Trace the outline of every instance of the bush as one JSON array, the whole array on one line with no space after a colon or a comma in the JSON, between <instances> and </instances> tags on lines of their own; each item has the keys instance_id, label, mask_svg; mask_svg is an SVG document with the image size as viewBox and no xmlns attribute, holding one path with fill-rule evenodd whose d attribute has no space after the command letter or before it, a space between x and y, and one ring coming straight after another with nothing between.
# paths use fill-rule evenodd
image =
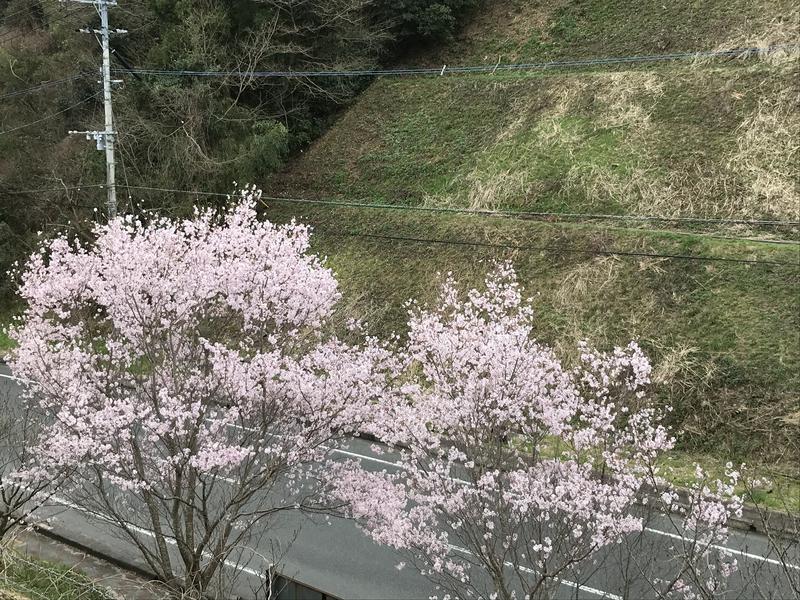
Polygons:
<instances>
[{"instance_id":1,"label":"bush","mask_svg":"<svg viewBox=\"0 0 800 600\"><path fill-rule=\"evenodd\" d=\"M481 0L381 0L383 13L395 24L395 32L399 41L410 41L410 38L420 38L424 40L438 40L450 38L472 9L478 6Z\"/></svg>"}]
</instances>

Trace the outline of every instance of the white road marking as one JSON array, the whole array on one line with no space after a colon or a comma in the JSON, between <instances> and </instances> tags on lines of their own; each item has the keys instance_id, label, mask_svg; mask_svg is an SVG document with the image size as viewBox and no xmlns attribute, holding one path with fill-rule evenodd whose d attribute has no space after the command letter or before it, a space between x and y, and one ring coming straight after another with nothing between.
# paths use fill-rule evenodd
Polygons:
<instances>
[{"instance_id":1,"label":"white road marking","mask_svg":"<svg viewBox=\"0 0 800 600\"><path fill-rule=\"evenodd\" d=\"M16 376L4 374L0 373L0 378L3 378L29 385L37 383L35 381L17 377Z\"/></svg>"},{"instance_id":2,"label":"white road marking","mask_svg":"<svg viewBox=\"0 0 800 600\"><path fill-rule=\"evenodd\" d=\"M710 544L709 546L716 549L730 552L745 557L762 561L779 566L784 565L781 561L742 550L716 544ZM332 449L332 452L341 454L394 467L400 469L402 465L373 457L339 449ZM649 527L647 527L643 530L651 533L685 541L692 541L687 538L674 533L664 531ZM471 482L455 478L450 478L456 482L462 484L472 485ZM786 563L785 566L792 569L800 570L800 565Z\"/></svg>"},{"instance_id":3,"label":"white road marking","mask_svg":"<svg viewBox=\"0 0 800 600\"><path fill-rule=\"evenodd\" d=\"M367 460L375 463L393 467L394 468L400 468L402 465L389 461L373 457L370 457L353 452L336 448L329 448L325 447L324 449L330 450L333 453L340 454L354 458Z\"/></svg>"},{"instance_id":4,"label":"white road marking","mask_svg":"<svg viewBox=\"0 0 800 600\"><path fill-rule=\"evenodd\" d=\"M800 570L800 565L785 563L775 559L737 549L711 543L710 547L742 556L751 559L763 561L773 565L782 566L795 570ZM359 454L354 452L334 448L330 451L337 453L401 469L401 465L392 462L366 455ZM648 527L643 530L650 533L684 541L692 541L687 538L674 533L664 531ZM34 384L38 382L21 378L10 375L0 374L0 378L12 380L27 384ZM240 425L231 424L230 426L236 428L243 429ZM453 480L460 483L470 483L459 479ZM220 476L221 479L231 482L231 480Z\"/></svg>"},{"instance_id":5,"label":"white road marking","mask_svg":"<svg viewBox=\"0 0 800 600\"><path fill-rule=\"evenodd\" d=\"M800 565L782 562L778 560L747 552L746 551L716 544L709 544L709 547L739 555L745 557L762 561L779 566L784 566L791 569L800 570ZM686 538L678 534L655 529L646 526L643 530L651 533L668 537L679 540L686 541Z\"/></svg>"},{"instance_id":6,"label":"white road marking","mask_svg":"<svg viewBox=\"0 0 800 600\"><path fill-rule=\"evenodd\" d=\"M591 587L582 585L568 580L558 580L563 585L612 600L623 600L623 597ZM397 468L399 464L339 449L331 449L333 453L338 453L359 458L369 459L374 462L387 465ZM505 565L511 568L517 568L524 572L536 575L540 575L537 571L521 565L515 565L509 561L505 561ZM475 556L472 552L465 548L457 546L448 543L448 547L452 550L460 553ZM220 477L222 480L235 483L232 479ZM468 484L470 483L463 480L454 479L454 481ZM233 425L235 427L239 428L239 426Z\"/></svg>"},{"instance_id":7,"label":"white road marking","mask_svg":"<svg viewBox=\"0 0 800 600\"><path fill-rule=\"evenodd\" d=\"M592 587L580 584L568 580L558 579L559 583L571 588L579 590L611 600L624 600L621 596ZM540 576L541 574L533 569L520 565L515 565L509 561L504 561L504 565L510 568L517 568L521 571L535 575ZM474 556L472 552L465 548L457 546L448 543L448 547L453 551L467 555Z\"/></svg>"},{"instance_id":8,"label":"white road marking","mask_svg":"<svg viewBox=\"0 0 800 600\"><path fill-rule=\"evenodd\" d=\"M101 514L96 513L60 497L55 495L50 498L59 504L79 512L90 515L100 520L116 525L115 521ZM266 581L267 577L262 573L248 567L243 566L227 559L222 563L227 566L241 571ZM150 537L155 538L156 534L152 531L145 528L134 525L128 525L128 528L137 533ZM165 535L163 537L169 545L177 546L177 540ZM274 567L274 563L269 563L268 569ZM210 556L214 556L206 551L203 555Z\"/></svg>"},{"instance_id":9,"label":"white road marking","mask_svg":"<svg viewBox=\"0 0 800 600\"><path fill-rule=\"evenodd\" d=\"M78 505L64 498L54 495L50 499L66 507L91 516L115 525L115 521L101 514L96 513ZM563 585L612 600L624 600L619 596L591 587L582 585L566 580L558 580ZM224 560L223 564L259 578L266 581L266 576L262 573L229 560ZM155 538L156 534L148 529L134 525L128 525L128 528L140 534ZM451 550L468 555L474 555L467 549L452 545L448 545ZM163 535L164 540L170 545L177 546L177 541L170 537ZM538 575L534 570L521 565L517 567L522 571ZM509 567L515 567L515 565L507 560L504 564ZM274 564L270 563L268 568L273 568ZM210 556L210 552L203 553Z\"/></svg>"}]
</instances>

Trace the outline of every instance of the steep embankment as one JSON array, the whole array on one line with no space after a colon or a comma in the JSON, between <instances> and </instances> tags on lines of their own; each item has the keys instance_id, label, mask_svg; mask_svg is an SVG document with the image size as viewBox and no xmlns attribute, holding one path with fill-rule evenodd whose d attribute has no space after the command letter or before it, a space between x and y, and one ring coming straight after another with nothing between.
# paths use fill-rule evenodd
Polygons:
<instances>
[{"instance_id":1,"label":"steep embankment","mask_svg":"<svg viewBox=\"0 0 800 600\"><path fill-rule=\"evenodd\" d=\"M660 398L676 406L675 419L691 446L749 459L753 451L788 460L797 454L799 345L798 246L777 241L798 239L798 227L715 222L605 220L585 217L503 218L401 208L457 208L743 220L796 221L800 218L797 159L800 131L797 51L780 51L754 58L604 65L543 71L378 79L332 129L267 186L269 195L393 205L382 209L271 201L267 214L278 220L294 214L316 226L318 248L329 257L351 301L368 310L376 331L402 330L403 302L410 297L431 298L439 272L452 271L467 284L479 280L491 259L512 259L540 311L539 336L566 349L583 336L605 346L639 338L654 359ZM481 14L450 47L409 57L408 63L449 65L634 55L798 42L797 13L789 13L789 2L613 2L566 0L552 3L497 1Z\"/></svg>"}]
</instances>

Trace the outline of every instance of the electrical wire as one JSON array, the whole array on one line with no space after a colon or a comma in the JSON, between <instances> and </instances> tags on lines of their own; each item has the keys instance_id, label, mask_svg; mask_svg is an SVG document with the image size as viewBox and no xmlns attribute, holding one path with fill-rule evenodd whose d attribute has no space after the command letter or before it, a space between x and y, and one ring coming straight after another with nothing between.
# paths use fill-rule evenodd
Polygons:
<instances>
[{"instance_id":1,"label":"electrical wire","mask_svg":"<svg viewBox=\"0 0 800 600\"><path fill-rule=\"evenodd\" d=\"M82 78L89 74L86 72L81 72L72 76L54 80L45 81L31 87L13 91L2 95L0 95L0 100L30 94L38 91Z\"/></svg>"},{"instance_id":2,"label":"electrical wire","mask_svg":"<svg viewBox=\"0 0 800 600\"><path fill-rule=\"evenodd\" d=\"M293 203L355 208L418 211L442 214L462 214L530 221L549 222L611 220L627 222L671 222L705 224L729 224L757 226L787 226L800 225L800 221L781 221L700 218L686 217L666 217L642 215L622 215L587 213L566 213L548 212L485 210L454 207L433 207L406 205L381 204L279 197L261 196L262 200ZM780 239L763 239L747 237L688 232L670 230L669 233L683 235L700 235L710 238L764 244L800 245L800 241Z\"/></svg>"},{"instance_id":3,"label":"electrical wire","mask_svg":"<svg viewBox=\"0 0 800 600\"><path fill-rule=\"evenodd\" d=\"M77 15L90 5L81 5L70 11L67 11L63 14L50 20L46 24L47 27L60 22ZM0 44L6 43L22 37L30 35L30 32L26 31L10 36L0 36Z\"/></svg>"},{"instance_id":4,"label":"electrical wire","mask_svg":"<svg viewBox=\"0 0 800 600\"><path fill-rule=\"evenodd\" d=\"M550 252L556 254L578 254L643 258L654 258L678 260L712 262L720 262L755 265L786 266L800 267L800 262L770 261L754 259L743 259L692 255L637 252L618 250L598 250L560 247L556 246L543 246L500 244L467 240L449 240L350 232L338 232L315 229L333 237L352 237L402 242L477 247L527 251Z\"/></svg>"},{"instance_id":5,"label":"electrical wire","mask_svg":"<svg viewBox=\"0 0 800 600\"><path fill-rule=\"evenodd\" d=\"M24 8L12 13L8 14L3 14L3 22L4 24L10 19L24 13L30 13L31 10L29 6L28 8Z\"/></svg>"},{"instance_id":6,"label":"electrical wire","mask_svg":"<svg viewBox=\"0 0 800 600\"><path fill-rule=\"evenodd\" d=\"M452 207L432 207L408 205L379 204L283 197L262 197L266 200L294 203L315 204L348 207L376 209L404 210L443 213L466 214L523 219L532 219L536 218L551 219L613 220L655 222L679 222L686 223L767 226L789 226L800 225L800 221L760 220L730 219L694 217L675 217L651 215L627 215L592 213L572 213L560 212L475 209Z\"/></svg>"},{"instance_id":7,"label":"electrical wire","mask_svg":"<svg viewBox=\"0 0 800 600\"><path fill-rule=\"evenodd\" d=\"M37 120L14 127L6 130L0 131L0 135L7 134L39 123L67 112L83 104L88 102L101 94L101 92L97 92L66 108L44 116Z\"/></svg>"},{"instance_id":8,"label":"electrical wire","mask_svg":"<svg viewBox=\"0 0 800 600\"><path fill-rule=\"evenodd\" d=\"M719 57L746 58L780 50L800 48L800 43L774 45L766 47L748 47L729 50L688 52L654 55L646 55L569 60L529 63L518 63L468 66L418 67L391 69L297 71L227 71L173 70L150 68L139 68L131 70L115 69L115 73L134 73L140 75L202 77L226 77L235 76L253 78L282 78L345 77L402 76L492 73L500 71L518 71L547 70L615 64L666 62Z\"/></svg>"},{"instance_id":9,"label":"electrical wire","mask_svg":"<svg viewBox=\"0 0 800 600\"><path fill-rule=\"evenodd\" d=\"M317 230L327 235L345 237L356 237L420 243L483 247L529 251L545 251L557 253L648 258L659 258L677 260L717 262L744 264L780 266L800 266L800 261L797 263L781 261L767 261L755 259L744 259L691 255L638 252L608 249L599 250L550 246L511 245L465 240L448 240L350 232L332 232L317 228ZM156 191L172 193L185 193L194 195L231 198L231 194L163 188L147 186L117 186L133 189ZM262 202L266 202L270 197L261 197Z\"/></svg>"},{"instance_id":10,"label":"electrical wire","mask_svg":"<svg viewBox=\"0 0 800 600\"><path fill-rule=\"evenodd\" d=\"M6 191L0 191L0 195L20 195L54 191L68 191L92 188L101 188L107 185L99 182L98 184L90 184L70 186L66 186L46 188Z\"/></svg>"},{"instance_id":11,"label":"electrical wire","mask_svg":"<svg viewBox=\"0 0 800 600\"><path fill-rule=\"evenodd\" d=\"M185 190L168 188L164 188L148 186L124 186L133 189L151 191L155 191L173 193L182 193L201 196L209 196L231 198L231 194L216 192L203 191Z\"/></svg>"},{"instance_id":12,"label":"electrical wire","mask_svg":"<svg viewBox=\"0 0 800 600\"><path fill-rule=\"evenodd\" d=\"M409 205L374 203L366 203L347 201L325 200L291 197L262 196L262 200L292 203L383 210L401 210L437 213L466 214L491 217L499 217L523 219L570 219L640 221L649 222L675 222L705 224L766 226L793 226L800 225L800 221L760 220L730 219L694 217L674 217L650 215L623 215L592 213L574 213L531 211L497 210L487 210L451 207L432 207ZM229 194L142 186L129 186L133 189L201 195L229 196Z\"/></svg>"},{"instance_id":13,"label":"electrical wire","mask_svg":"<svg viewBox=\"0 0 800 600\"><path fill-rule=\"evenodd\" d=\"M128 190L128 196L126 204L128 212L133 209L133 202L130 193L130 189L125 160L126 160L124 147L123 144L123 136L116 136L116 146L119 151L118 156L125 184L124 188ZM115 123L117 118L112 113L112 117Z\"/></svg>"}]
</instances>

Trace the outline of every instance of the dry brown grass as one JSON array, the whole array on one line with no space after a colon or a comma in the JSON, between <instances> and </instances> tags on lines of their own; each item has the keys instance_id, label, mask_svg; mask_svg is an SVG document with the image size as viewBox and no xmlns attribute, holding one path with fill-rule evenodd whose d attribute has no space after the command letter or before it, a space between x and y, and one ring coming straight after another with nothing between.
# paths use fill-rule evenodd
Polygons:
<instances>
[{"instance_id":1,"label":"dry brown grass","mask_svg":"<svg viewBox=\"0 0 800 600\"><path fill-rule=\"evenodd\" d=\"M467 175L467 180L470 184L467 200L468 207L473 210L491 210L496 209L517 197L526 197L531 191L531 185L526 171L518 171L509 169L501 172L490 174L480 172L475 170Z\"/></svg>"},{"instance_id":2,"label":"dry brown grass","mask_svg":"<svg viewBox=\"0 0 800 600\"><path fill-rule=\"evenodd\" d=\"M670 216L700 215L723 218L749 213L740 204L740 195L736 178L727 173L710 170L698 161L689 161L685 169L669 171L663 174L655 169L634 168L622 186L631 193L626 200L632 203L637 213ZM605 181L613 180L612 176Z\"/></svg>"},{"instance_id":3,"label":"dry brown grass","mask_svg":"<svg viewBox=\"0 0 800 600\"><path fill-rule=\"evenodd\" d=\"M578 264L563 277L560 285L554 294L554 299L559 307L568 308L583 304L591 297L598 295L614 285L619 280L620 258L613 256L601 256L586 262Z\"/></svg>"},{"instance_id":4,"label":"dry brown grass","mask_svg":"<svg viewBox=\"0 0 800 600\"><path fill-rule=\"evenodd\" d=\"M547 95L550 106L547 114L552 118L561 118L569 114L573 113L579 102L584 97L590 85L590 79L594 79L594 76L589 77L569 76L564 78L554 79L548 83Z\"/></svg>"},{"instance_id":5,"label":"dry brown grass","mask_svg":"<svg viewBox=\"0 0 800 600\"><path fill-rule=\"evenodd\" d=\"M665 385L680 386L683 392L688 392L691 388L700 389L708 389L717 373L717 366L712 362L698 357L699 349L686 343L680 343L670 346L658 340L651 340L649 344L658 349L659 359L655 365L652 380L657 385Z\"/></svg>"},{"instance_id":6,"label":"dry brown grass","mask_svg":"<svg viewBox=\"0 0 800 600\"><path fill-rule=\"evenodd\" d=\"M800 155L800 93L795 89L784 89L778 95L762 97L756 108L740 126L736 149L729 158L727 168L742 178L748 186L748 192L742 200L742 208L747 211L764 212L784 218L797 219L800 215L800 176L798 168Z\"/></svg>"},{"instance_id":7,"label":"dry brown grass","mask_svg":"<svg viewBox=\"0 0 800 600\"><path fill-rule=\"evenodd\" d=\"M579 164L573 165L567 174L564 184L567 191L584 193L589 198L608 199L627 207L634 213L667 216L701 215L721 218L770 216L795 220L800 218L800 192L798 188L798 151L800 147L800 120L791 100L792 95L787 91L776 97L762 99L758 108L742 124L737 145L722 164L708 166L700 160L688 161L683 169L659 171L655 165L637 166L624 173L614 172L602 166Z\"/></svg>"},{"instance_id":8,"label":"dry brown grass","mask_svg":"<svg viewBox=\"0 0 800 600\"><path fill-rule=\"evenodd\" d=\"M705 177L692 170L688 172L671 172L666 175L659 173L655 167L635 167L624 173L617 173L605 167L592 164L575 164L569 170L564 182L567 193L581 194L596 200L608 200L626 207L633 214L669 216L726 212L719 202L728 195L725 191L725 185L720 189L714 188L719 183L714 177ZM715 198L715 203L707 200L712 194Z\"/></svg>"},{"instance_id":9,"label":"dry brown grass","mask_svg":"<svg viewBox=\"0 0 800 600\"><path fill-rule=\"evenodd\" d=\"M726 51L741 48L759 48L758 57L761 61L776 65L782 65L800 60L800 49L797 45L800 38L800 11L794 10L783 16L764 23L749 23L738 31L733 33L726 41L714 48L715 51ZM716 59L701 56L694 61L696 65L703 66ZM783 48L773 48L782 45L790 45L795 47Z\"/></svg>"},{"instance_id":10,"label":"dry brown grass","mask_svg":"<svg viewBox=\"0 0 800 600\"><path fill-rule=\"evenodd\" d=\"M639 131L650 127L650 116L657 102L664 92L665 84L663 75L650 72L631 71L633 72L615 72L604 75L596 97L602 107L597 111L598 121L598 126L606 128L621 127L625 126Z\"/></svg>"},{"instance_id":11,"label":"dry brown grass","mask_svg":"<svg viewBox=\"0 0 800 600\"><path fill-rule=\"evenodd\" d=\"M554 120L579 113L583 104L590 100L592 106L592 117L597 119L597 128L608 128L625 126L645 127L649 124L650 114L665 90L664 74L636 70L595 74L570 75L551 79L547 82L547 95L548 107L546 114Z\"/></svg>"},{"instance_id":12,"label":"dry brown grass","mask_svg":"<svg viewBox=\"0 0 800 600\"><path fill-rule=\"evenodd\" d=\"M591 98L591 126L600 129L624 128L625 133L621 143L627 153L637 157L637 164L622 172L597 164L575 161L562 181L565 192L603 201L609 200L635 213L668 216L700 215L721 218L769 216L794 220L800 218L800 101L800 89L785 72L780 79L787 82L781 91L764 93L750 114L746 115L736 131L736 142L710 162L706 156L685 160L680 168L665 170L647 152L651 137L659 134L656 125L651 122L651 115L671 79L681 77L681 73L626 72L579 78L563 77L548 81L545 102L534 104L529 96L521 95L513 105L514 118L498 132L494 142L485 151L486 160L479 162L466 176L468 191L460 197L443 197L435 200L446 205L466 202L472 208L491 209L517 198L534 199L541 182L532 173L538 157L554 151L572 160L585 142L585 132L567 117L581 115L583 105ZM501 164L490 160L494 155L507 157Z\"/></svg>"},{"instance_id":13,"label":"dry brown grass","mask_svg":"<svg viewBox=\"0 0 800 600\"><path fill-rule=\"evenodd\" d=\"M560 278L560 284L551 292L545 292L558 312L566 317L566 322L560 330L555 346L559 355L572 360L577 360L577 342L584 340L599 347L607 347L610 343L617 344L621 341L610 333L619 323L605 320L593 320L591 329L587 330L586 323L591 313L604 304L604 299L617 296L631 274L625 273L626 263L617 256L600 256L575 265ZM653 293L645 292L636 303L619 312L616 318L625 322L628 330L633 331L644 329L645 325L653 319L658 310L658 301ZM637 270L641 273L661 270L659 260L643 259L638 264Z\"/></svg>"},{"instance_id":14,"label":"dry brown grass","mask_svg":"<svg viewBox=\"0 0 800 600\"><path fill-rule=\"evenodd\" d=\"M480 43L482 40L501 37L511 42L514 48L501 56L484 54L480 57L485 62L499 61L504 62L512 62L529 57L524 49L533 31L539 32L544 42L548 40L548 26L554 14L563 6L567 4L566 0L550 0L546 2L525 2L513 7L512 3L495 1L488 2L467 25L457 37L457 43L447 52L442 53L441 60L459 56L467 48L485 45Z\"/></svg>"},{"instance_id":15,"label":"dry brown grass","mask_svg":"<svg viewBox=\"0 0 800 600\"><path fill-rule=\"evenodd\" d=\"M449 205L466 203L471 209L493 209L515 199L535 197L541 184L530 172L536 163L533 157L555 151L572 159L585 140L583 131L568 124L566 118L581 113L581 107L590 97L593 101L592 116L593 126L599 129L623 127L642 135L649 128L651 112L664 91L663 75L645 72L629 72L585 77L567 76L548 80L546 96L541 103L533 103L529 94L522 94L514 101L512 112L516 117L499 130L494 142L486 150L487 157L505 150L514 157L510 165L506 161L501 167L489 161L476 165L464 178L470 184L465 198L454 197L428 198L429 203ZM583 186L593 188L593 193L599 193L606 188L619 194L619 184L603 180L603 170L584 165L575 165L566 181L575 185L575 178L586 177Z\"/></svg>"}]
</instances>

